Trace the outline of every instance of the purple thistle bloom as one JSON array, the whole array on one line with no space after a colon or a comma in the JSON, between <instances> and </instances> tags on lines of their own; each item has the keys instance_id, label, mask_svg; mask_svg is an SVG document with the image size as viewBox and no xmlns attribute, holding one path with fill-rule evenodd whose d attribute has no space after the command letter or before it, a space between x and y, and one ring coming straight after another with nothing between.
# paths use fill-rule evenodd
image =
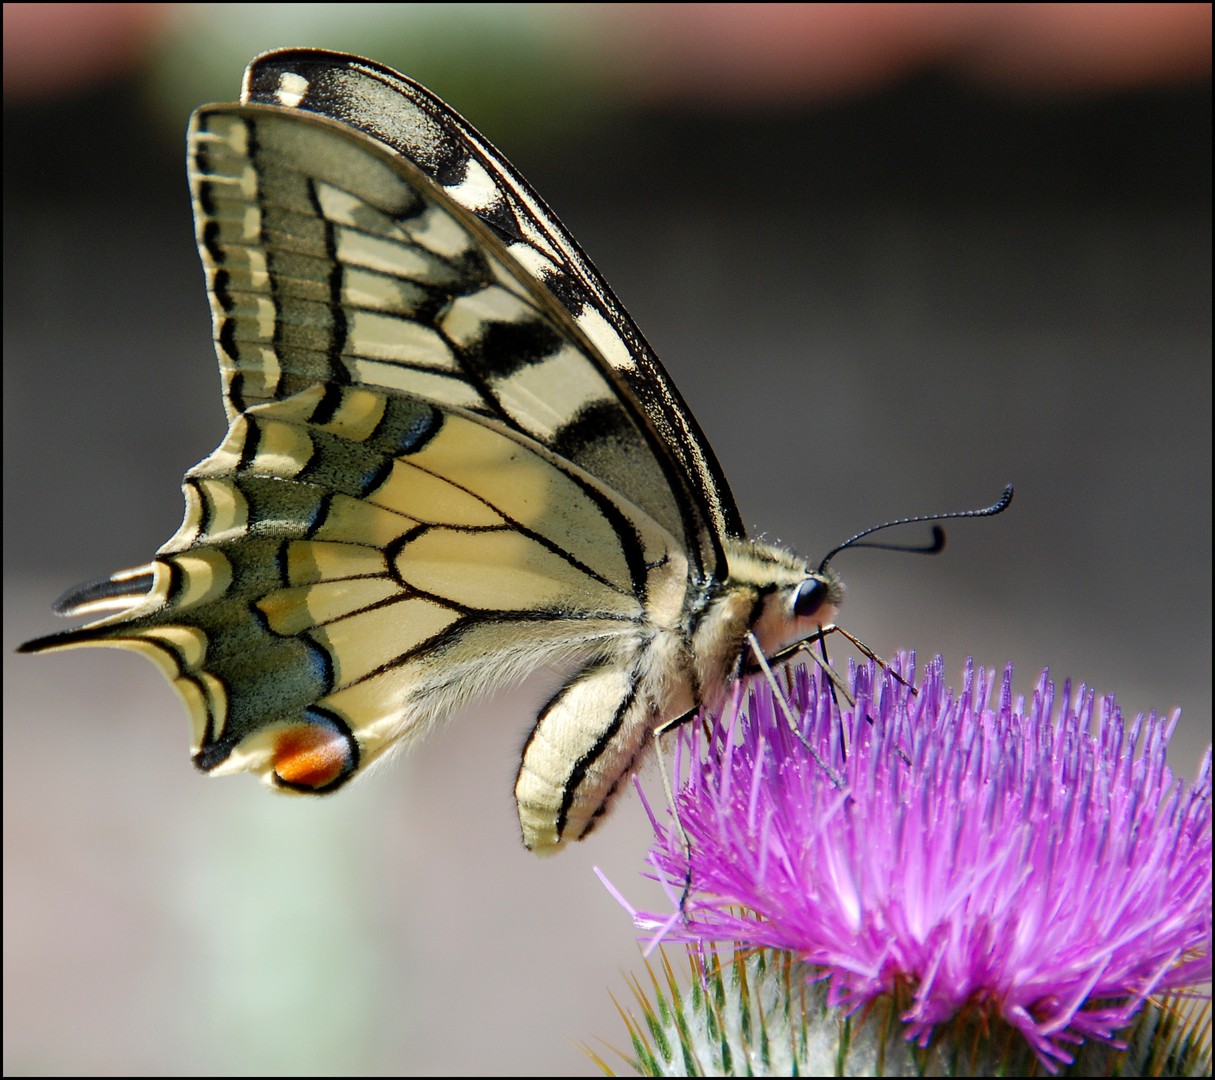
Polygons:
<instances>
[{"instance_id":1,"label":"purple thistle bloom","mask_svg":"<svg viewBox=\"0 0 1215 1080\"><path fill-rule=\"evenodd\" d=\"M994 678L968 664L960 695L945 687L940 658L928 667L917 695L871 666L850 673L856 706L839 715L822 674L793 673L793 711L804 737L837 773L833 779L798 740L765 685L751 690L745 721L735 707L708 724L685 727L676 757L688 761L689 776L676 801L692 858L678 829L654 822L657 840L650 859L676 901L687 884L687 898L672 916L636 913L637 925L668 941L777 948L815 965L829 984L829 1002L851 1012L879 997L910 988L913 1004L903 1013L908 1038L926 1046L935 1028L976 1007L998 1015L1022 1033L1046 1068L1072 1061L1067 1045L1113 1038L1150 996L1193 987L1211 977L1211 753L1191 786L1173 778L1164 754L1177 718L1139 717L1128 729L1113 699L1065 683L1060 696L1044 671L1030 702L1013 698L1011 665L1005 672L998 700L991 700ZM841 727L850 734L848 755L841 754Z\"/></svg>"}]
</instances>

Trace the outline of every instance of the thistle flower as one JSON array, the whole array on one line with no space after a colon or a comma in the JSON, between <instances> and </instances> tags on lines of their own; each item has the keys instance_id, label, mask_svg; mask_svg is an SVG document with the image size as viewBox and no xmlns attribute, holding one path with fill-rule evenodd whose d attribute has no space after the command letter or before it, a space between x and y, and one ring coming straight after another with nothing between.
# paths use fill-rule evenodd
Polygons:
<instances>
[{"instance_id":1,"label":"thistle flower","mask_svg":"<svg viewBox=\"0 0 1215 1080\"><path fill-rule=\"evenodd\" d=\"M945 1026L967 1017L1019 1032L1043 1066L1052 1071L1073 1061L1073 1048L1098 1040L1113 1045L1150 996L1186 991L1211 977L1211 757L1209 749L1194 784L1175 781L1164 757L1177 717L1141 716L1127 727L1113 699L1065 683L1060 695L1044 671L1029 702L1013 696L1011 666L993 700L994 678L968 664L960 694L947 689L938 657L915 692L873 666L849 672L855 707L839 713L824 674L797 670L788 681L792 709L787 719L766 687L751 689L745 715L736 707L681 734L677 757L686 760L688 777L677 799L679 826L662 826L651 812L657 839L650 860L673 900L673 913L634 912L636 924L657 939L705 948L770 949L791 953L826 987L826 1004L850 1015L895 1001L904 1038L923 1048Z\"/></svg>"}]
</instances>

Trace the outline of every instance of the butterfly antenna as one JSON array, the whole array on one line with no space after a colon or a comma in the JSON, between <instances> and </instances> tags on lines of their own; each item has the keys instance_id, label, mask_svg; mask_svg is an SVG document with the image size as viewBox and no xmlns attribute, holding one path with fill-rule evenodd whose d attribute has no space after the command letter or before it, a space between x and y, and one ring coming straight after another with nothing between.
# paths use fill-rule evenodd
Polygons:
<instances>
[{"instance_id":1,"label":"butterfly antenna","mask_svg":"<svg viewBox=\"0 0 1215 1080\"><path fill-rule=\"evenodd\" d=\"M908 546L877 543L858 543L865 537L891 527L961 518L973 518L993 516L1003 512L1011 504L1014 488L1012 484L1007 484L997 502L984 508L909 517L893 520L865 529L834 548L822 559L818 569L821 574L834 557L847 548L862 547L899 551L907 553L934 554L940 552L945 547L945 534L938 524L933 526L932 540L928 545Z\"/></svg>"}]
</instances>

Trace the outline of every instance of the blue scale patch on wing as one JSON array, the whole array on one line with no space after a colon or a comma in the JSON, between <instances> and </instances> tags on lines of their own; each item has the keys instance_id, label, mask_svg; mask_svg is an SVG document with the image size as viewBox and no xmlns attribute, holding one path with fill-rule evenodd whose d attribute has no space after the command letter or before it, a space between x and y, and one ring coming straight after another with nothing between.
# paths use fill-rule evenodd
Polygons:
<instances>
[{"instance_id":1,"label":"blue scale patch on wing","mask_svg":"<svg viewBox=\"0 0 1215 1080\"><path fill-rule=\"evenodd\" d=\"M185 477L187 511L182 526L150 565L74 593L68 613L85 613L93 603L119 608L117 615L28 645L29 650L103 644L135 649L155 661L185 700L192 715L195 762L210 772L261 771L286 790L326 791L472 697L548 661L570 661L601 653L645 623L650 593L686 584L686 566L669 534L543 448L499 424L406 395L315 384L282 400L253 405L234 419L224 443ZM132 582L124 603L116 603L119 581Z\"/></svg>"}]
</instances>

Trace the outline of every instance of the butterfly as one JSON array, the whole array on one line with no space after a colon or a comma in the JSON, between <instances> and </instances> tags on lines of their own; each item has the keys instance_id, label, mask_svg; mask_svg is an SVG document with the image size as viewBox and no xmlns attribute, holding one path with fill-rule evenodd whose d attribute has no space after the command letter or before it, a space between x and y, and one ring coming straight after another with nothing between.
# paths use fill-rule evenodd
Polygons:
<instances>
[{"instance_id":1,"label":"butterfly","mask_svg":"<svg viewBox=\"0 0 1215 1080\"><path fill-rule=\"evenodd\" d=\"M191 716L193 762L208 774L255 773L280 792L330 793L470 702L550 664L573 672L541 711L523 749L514 792L525 845L544 854L589 833L661 728L719 700L747 670L749 647L770 656L831 626L844 589L834 571L747 537L726 479L699 427L644 338L579 246L515 169L459 115L419 84L366 59L315 50L282 50L258 56L246 70L240 103L203 106L189 123L188 169L229 426L221 446L184 476L185 520L150 563L68 591L55 606L60 614L100 619L23 645L28 653L95 645L129 648L152 659L179 692Z\"/></svg>"}]
</instances>

